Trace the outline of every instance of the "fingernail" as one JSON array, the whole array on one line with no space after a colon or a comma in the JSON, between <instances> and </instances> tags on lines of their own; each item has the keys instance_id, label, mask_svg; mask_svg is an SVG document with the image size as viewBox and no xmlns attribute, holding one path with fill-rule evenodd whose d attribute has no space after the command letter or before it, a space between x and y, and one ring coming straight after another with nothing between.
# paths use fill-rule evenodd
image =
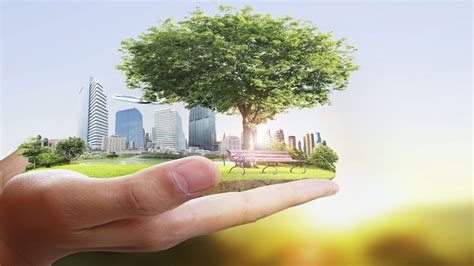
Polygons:
<instances>
[{"instance_id":1,"label":"fingernail","mask_svg":"<svg viewBox=\"0 0 474 266\"><path fill-rule=\"evenodd\" d=\"M176 184L180 190L184 193L193 193L208 189L214 186L216 182L216 175L219 175L217 167L213 162L200 159L191 159L184 162L172 170L172 174Z\"/></svg>"}]
</instances>

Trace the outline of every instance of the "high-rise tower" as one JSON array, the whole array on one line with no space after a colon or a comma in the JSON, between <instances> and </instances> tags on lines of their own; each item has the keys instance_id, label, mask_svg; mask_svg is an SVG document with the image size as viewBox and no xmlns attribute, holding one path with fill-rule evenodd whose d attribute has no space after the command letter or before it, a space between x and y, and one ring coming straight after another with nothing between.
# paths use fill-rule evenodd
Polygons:
<instances>
[{"instance_id":1,"label":"high-rise tower","mask_svg":"<svg viewBox=\"0 0 474 266\"><path fill-rule=\"evenodd\" d=\"M176 110L174 110L167 108L169 109L163 109L155 110L154 117L154 126L152 129L152 137L153 141L159 148L168 149L182 150L186 148L185 139L182 126L182 121L181 117Z\"/></svg>"},{"instance_id":2,"label":"high-rise tower","mask_svg":"<svg viewBox=\"0 0 474 266\"><path fill-rule=\"evenodd\" d=\"M108 135L108 121L107 98L103 91L103 86L91 76L87 87L82 87L79 93L80 101L79 130L78 135L93 149L101 149L103 138Z\"/></svg>"},{"instance_id":3,"label":"high-rise tower","mask_svg":"<svg viewBox=\"0 0 474 266\"><path fill-rule=\"evenodd\" d=\"M116 113L115 128L115 135L127 138L126 139L126 145L128 149L140 149L144 148L144 139L143 118L141 112L136 108L130 108L132 109L121 110Z\"/></svg>"},{"instance_id":4,"label":"high-rise tower","mask_svg":"<svg viewBox=\"0 0 474 266\"><path fill-rule=\"evenodd\" d=\"M216 131L215 114L209 109L203 108L198 106L194 107L190 110L189 121L189 141L188 145L191 147L198 147L201 149L213 151L217 150L216 135Z\"/></svg>"}]
</instances>

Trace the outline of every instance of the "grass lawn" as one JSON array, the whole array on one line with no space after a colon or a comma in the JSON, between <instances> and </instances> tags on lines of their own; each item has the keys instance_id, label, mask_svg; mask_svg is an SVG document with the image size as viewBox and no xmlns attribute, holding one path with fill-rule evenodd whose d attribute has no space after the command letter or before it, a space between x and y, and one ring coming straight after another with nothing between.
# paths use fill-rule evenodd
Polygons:
<instances>
[{"instance_id":1,"label":"grass lawn","mask_svg":"<svg viewBox=\"0 0 474 266\"><path fill-rule=\"evenodd\" d=\"M241 174L241 169L237 168L232 171L232 173L227 173L231 166L219 166L221 173L221 181L234 180L257 179L291 179L314 178L323 178L330 179L334 177L336 173L316 168L308 168L305 174L300 174L301 168L295 168L294 174L289 172L291 166L283 165L278 167L278 174L274 175L272 168L267 168L266 173L262 175L261 170L263 167L246 169L246 174L242 176ZM101 161L97 161L94 163L74 164L57 166L49 168L41 168L37 170L54 169L64 169L76 171L91 177L102 178L106 178L131 174L140 170L154 165L153 163L143 164L108 164L98 163Z\"/></svg>"}]
</instances>

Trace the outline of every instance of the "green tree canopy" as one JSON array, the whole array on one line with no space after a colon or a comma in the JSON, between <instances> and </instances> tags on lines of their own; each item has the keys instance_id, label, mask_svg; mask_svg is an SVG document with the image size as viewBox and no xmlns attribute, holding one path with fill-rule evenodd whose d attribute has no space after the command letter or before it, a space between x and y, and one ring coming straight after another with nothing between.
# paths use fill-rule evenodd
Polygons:
<instances>
[{"instance_id":1,"label":"green tree canopy","mask_svg":"<svg viewBox=\"0 0 474 266\"><path fill-rule=\"evenodd\" d=\"M331 90L345 90L348 83L350 73L358 68L353 63L352 53L356 49L346 44L345 39L334 39L330 33L321 33L312 23L287 17L276 18L266 14L255 14L250 7L235 11L230 8L220 7L220 13L214 16L207 16L198 8L188 19L178 22L168 18L158 26L151 28L136 39L123 40L121 50L124 54L122 62L117 68L125 72L128 87L142 89L144 100L155 101L159 100L165 103L184 102L188 109L197 105L227 114L238 114L242 115L243 133L243 149L252 149L251 132L255 126L272 119L278 114L292 108L306 108L329 103Z\"/></svg>"},{"instance_id":2,"label":"green tree canopy","mask_svg":"<svg viewBox=\"0 0 474 266\"><path fill-rule=\"evenodd\" d=\"M329 147L321 144L319 144L313 151L311 155L310 154L309 162L314 165L320 168L328 170L335 171L336 169L335 165L334 165L339 159L339 158L335 151Z\"/></svg>"},{"instance_id":3,"label":"green tree canopy","mask_svg":"<svg viewBox=\"0 0 474 266\"><path fill-rule=\"evenodd\" d=\"M55 150L48 148L45 152L41 153L38 157L39 163L41 166L49 167L48 168L54 165L59 164L65 160L61 155L57 154Z\"/></svg>"},{"instance_id":4,"label":"green tree canopy","mask_svg":"<svg viewBox=\"0 0 474 266\"><path fill-rule=\"evenodd\" d=\"M42 146L44 145L42 137L39 135L31 138L22 143L18 148L19 148L19 152L18 154L28 159L28 160L32 165L33 168L35 168L39 165L39 161L40 155L48 151L49 147Z\"/></svg>"},{"instance_id":5,"label":"green tree canopy","mask_svg":"<svg viewBox=\"0 0 474 266\"><path fill-rule=\"evenodd\" d=\"M67 160L70 162L71 161L78 158L81 155L87 150L87 146L85 142L80 138L76 137L68 137L67 139L63 139L59 141L55 147L56 152L62 156Z\"/></svg>"}]
</instances>

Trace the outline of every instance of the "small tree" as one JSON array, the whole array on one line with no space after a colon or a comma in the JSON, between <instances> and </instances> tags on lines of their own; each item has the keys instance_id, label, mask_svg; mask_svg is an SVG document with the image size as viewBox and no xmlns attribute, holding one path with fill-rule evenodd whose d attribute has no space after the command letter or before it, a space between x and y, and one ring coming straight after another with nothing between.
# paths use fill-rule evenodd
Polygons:
<instances>
[{"instance_id":1,"label":"small tree","mask_svg":"<svg viewBox=\"0 0 474 266\"><path fill-rule=\"evenodd\" d=\"M41 166L48 167L48 168L52 166L60 163L64 161L65 160L62 156L58 154L53 150L49 148L48 148L46 152L42 153L38 156L39 163Z\"/></svg>"},{"instance_id":2,"label":"small tree","mask_svg":"<svg viewBox=\"0 0 474 266\"><path fill-rule=\"evenodd\" d=\"M26 157L32 166L33 169L39 166L39 156L43 153L47 152L49 148L44 146L43 147L43 142L42 137L39 135L35 137L33 137L24 142L18 147L19 149L19 155Z\"/></svg>"},{"instance_id":3,"label":"small tree","mask_svg":"<svg viewBox=\"0 0 474 266\"><path fill-rule=\"evenodd\" d=\"M336 168L334 164L339 160L339 158L335 151L330 148L330 147L320 144L313 150L313 152L309 158L309 162L314 165L322 169L330 170L335 172Z\"/></svg>"},{"instance_id":4,"label":"small tree","mask_svg":"<svg viewBox=\"0 0 474 266\"><path fill-rule=\"evenodd\" d=\"M220 7L220 13L214 16L208 16L198 9L188 19L176 23L171 19L167 19L158 27L153 27L135 39L129 39L122 42L123 62L117 68L125 72L128 87L142 89L144 100L153 101L159 100L163 103L184 102L187 108L201 106L226 114L240 114L242 118L243 134L242 149L253 149L252 134L255 127L272 119L278 114L293 108L308 108L329 103L331 91L344 90L347 86L350 74L358 68L353 62L352 54L355 49L347 44L344 39L335 40L331 34L318 32L316 27L308 22L286 17L275 18L267 14L254 14L250 6L234 12L229 7Z\"/></svg>"},{"instance_id":5,"label":"small tree","mask_svg":"<svg viewBox=\"0 0 474 266\"><path fill-rule=\"evenodd\" d=\"M69 137L66 139L61 140L56 144L55 148L56 152L62 156L69 162L73 161L72 160L76 159L80 156L87 150L87 146L85 142L80 138L76 137Z\"/></svg>"}]
</instances>

